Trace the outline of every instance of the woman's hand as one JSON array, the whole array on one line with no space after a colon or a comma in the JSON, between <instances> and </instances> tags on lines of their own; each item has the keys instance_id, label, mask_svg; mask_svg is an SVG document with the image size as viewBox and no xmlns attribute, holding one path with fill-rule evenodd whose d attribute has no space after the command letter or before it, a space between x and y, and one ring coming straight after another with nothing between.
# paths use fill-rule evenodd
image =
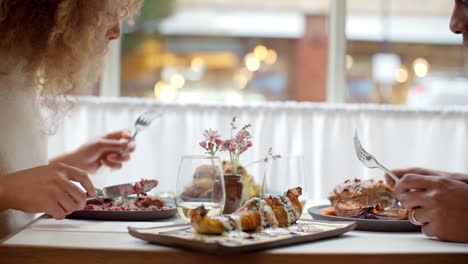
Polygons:
<instances>
[{"instance_id":1,"label":"woman's hand","mask_svg":"<svg viewBox=\"0 0 468 264\"><path fill-rule=\"evenodd\" d=\"M420 223L423 224L422 229L423 233L430 237L435 237L441 240L460 242L468 242L468 203L468 185L462 181L458 174L421 175L417 174L405 174L400 181L395 187L395 196L400 202L403 207L414 211L412 216ZM414 222L414 220L410 216L410 220Z\"/></svg>"},{"instance_id":2,"label":"woman's hand","mask_svg":"<svg viewBox=\"0 0 468 264\"><path fill-rule=\"evenodd\" d=\"M37 167L2 176L0 178L0 210L11 209L19 210L30 213L41 213L45 212L56 219L62 219L68 214L74 211L83 209L85 207L87 195L92 196L97 196L93 186L87 174L83 171L61 163L55 163L44 166ZM78 182L86 190L87 194L75 184L70 181Z\"/></svg>"},{"instance_id":3,"label":"woman's hand","mask_svg":"<svg viewBox=\"0 0 468 264\"><path fill-rule=\"evenodd\" d=\"M422 168L410 168L406 169L394 170L392 172L399 178L401 179L404 175L409 174L413 174L429 176L437 176L455 180L461 181L465 183L468 183L468 175L466 174L458 173L454 173L439 171ZM390 186L394 186L395 184L394 180L387 174L385 174L385 177L387 182Z\"/></svg>"},{"instance_id":4,"label":"woman's hand","mask_svg":"<svg viewBox=\"0 0 468 264\"><path fill-rule=\"evenodd\" d=\"M51 160L51 162L57 162L64 163L83 170L89 173L95 173L98 168L102 165L104 165L114 169L118 169L122 167L122 164L130 159L130 155L135 149L134 141L129 143L131 136L128 131L117 131L82 146L77 150Z\"/></svg>"}]
</instances>

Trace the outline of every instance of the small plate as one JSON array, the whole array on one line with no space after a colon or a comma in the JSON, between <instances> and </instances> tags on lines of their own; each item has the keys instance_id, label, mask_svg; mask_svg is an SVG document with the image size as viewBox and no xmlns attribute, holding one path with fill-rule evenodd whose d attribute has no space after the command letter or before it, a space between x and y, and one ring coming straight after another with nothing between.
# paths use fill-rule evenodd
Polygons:
<instances>
[{"instance_id":1,"label":"small plate","mask_svg":"<svg viewBox=\"0 0 468 264\"><path fill-rule=\"evenodd\" d=\"M315 219L321 220L336 221L355 221L357 224L356 230L369 231L392 232L416 232L421 230L420 227L413 224L408 220L394 220L372 219L348 218L344 217L324 215L320 213L320 209L328 207L330 205L323 205L319 206L315 206L308 209L309 214Z\"/></svg>"},{"instance_id":2,"label":"small plate","mask_svg":"<svg viewBox=\"0 0 468 264\"><path fill-rule=\"evenodd\" d=\"M84 210L76 211L66 216L66 218L75 219L95 220L118 221L147 221L165 219L170 218L177 214L177 211L174 205L173 201L166 201L166 204L171 207L170 209L160 210L141 210L119 211L93 210Z\"/></svg>"}]
</instances>

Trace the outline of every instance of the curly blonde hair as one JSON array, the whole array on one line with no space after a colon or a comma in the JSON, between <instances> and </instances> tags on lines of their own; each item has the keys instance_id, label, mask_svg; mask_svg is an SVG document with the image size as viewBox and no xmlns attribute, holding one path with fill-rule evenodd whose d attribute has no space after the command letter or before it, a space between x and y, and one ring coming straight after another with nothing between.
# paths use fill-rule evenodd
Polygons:
<instances>
[{"instance_id":1,"label":"curly blonde hair","mask_svg":"<svg viewBox=\"0 0 468 264\"><path fill-rule=\"evenodd\" d=\"M142 0L19 0L0 0L0 54L2 53L3 66L0 70L3 74L7 74L14 68L18 66L18 62L24 62L20 71L39 82L38 74L46 83L43 87L42 94L48 96L62 95L73 89L85 87L96 82L100 73L103 56L106 50L107 43L101 44L97 40L98 34L102 34L106 16L115 16L119 19L130 18L137 13L142 4Z\"/></svg>"},{"instance_id":2,"label":"curly blonde hair","mask_svg":"<svg viewBox=\"0 0 468 264\"><path fill-rule=\"evenodd\" d=\"M0 0L0 75L8 76L14 71L18 71L25 76L26 80L33 82L34 89L39 89L43 98L42 103L52 115L47 118L55 131L56 122L60 119L60 113L67 112L62 110L58 98L77 88L86 89L96 84L102 71L103 58L107 50L107 42L104 36L110 25L119 23L125 19L132 19L141 7L143 0ZM18 89L25 87L7 87L3 90ZM71 108L70 104L64 108Z\"/></svg>"}]
</instances>

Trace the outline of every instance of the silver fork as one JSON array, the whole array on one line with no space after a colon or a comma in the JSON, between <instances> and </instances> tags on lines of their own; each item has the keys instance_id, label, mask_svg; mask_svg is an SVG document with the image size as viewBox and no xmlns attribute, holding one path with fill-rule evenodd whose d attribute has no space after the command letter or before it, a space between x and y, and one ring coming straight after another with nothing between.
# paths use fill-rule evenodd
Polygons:
<instances>
[{"instance_id":1,"label":"silver fork","mask_svg":"<svg viewBox=\"0 0 468 264\"><path fill-rule=\"evenodd\" d=\"M152 111L149 111L145 112L137 118L134 125L135 125L135 131L129 141L129 143L135 140L136 137L138 133L149 126L153 120L162 116L161 112ZM104 166L99 167L97 171L96 170L96 175L106 175L110 173L112 171L109 167L102 165Z\"/></svg>"},{"instance_id":2,"label":"silver fork","mask_svg":"<svg viewBox=\"0 0 468 264\"><path fill-rule=\"evenodd\" d=\"M358 137L357 131L355 131L354 140L354 145L356 154L359 160L368 168L379 168L385 172L397 183L401 180L400 179L388 169L377 161L375 157L365 150L362 146Z\"/></svg>"},{"instance_id":3,"label":"silver fork","mask_svg":"<svg viewBox=\"0 0 468 264\"><path fill-rule=\"evenodd\" d=\"M162 114L161 112L149 111L144 113L137 118L135 122L135 131L132 136L129 142L133 141L139 132L144 129L148 127L154 119L158 118L162 116Z\"/></svg>"}]
</instances>

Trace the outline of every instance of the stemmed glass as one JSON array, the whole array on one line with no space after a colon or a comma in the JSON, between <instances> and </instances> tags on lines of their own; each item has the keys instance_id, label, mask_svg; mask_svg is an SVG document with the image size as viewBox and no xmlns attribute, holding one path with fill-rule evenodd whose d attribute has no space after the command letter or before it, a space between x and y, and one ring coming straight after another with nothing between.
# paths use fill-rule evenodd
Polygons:
<instances>
[{"instance_id":1,"label":"stemmed glass","mask_svg":"<svg viewBox=\"0 0 468 264\"><path fill-rule=\"evenodd\" d=\"M190 215L192 210L203 205L208 212L207 216L216 216L221 214L224 208L226 194L225 193L224 179L221 161L220 157L214 156L185 155L181 158L176 186L176 194L175 203L178 213L185 222L190 222Z\"/></svg>"},{"instance_id":2,"label":"stemmed glass","mask_svg":"<svg viewBox=\"0 0 468 264\"><path fill-rule=\"evenodd\" d=\"M264 180L264 190L267 195L272 194L280 194L284 193L287 189L300 186L300 187L304 187L304 182L303 163L302 156L292 155L281 155L281 157L275 160L269 161L267 168L266 176Z\"/></svg>"},{"instance_id":3,"label":"stemmed glass","mask_svg":"<svg viewBox=\"0 0 468 264\"><path fill-rule=\"evenodd\" d=\"M282 194L289 189L297 187L302 187L302 196L298 199L302 202L302 207L305 208L307 201L307 196L304 173L304 165L303 156L297 155L281 155L281 157L275 160L270 160L268 164L263 182L262 190L264 191L264 195L275 195Z\"/></svg>"},{"instance_id":4,"label":"stemmed glass","mask_svg":"<svg viewBox=\"0 0 468 264\"><path fill-rule=\"evenodd\" d=\"M250 196L258 196L262 198L272 195L280 195L285 193L289 188L302 187L304 192L305 182L303 166L303 157L299 155L280 155L276 158L270 158L260 159L247 165L245 169L247 170L248 174L253 176L253 182L247 182L250 184L248 188ZM304 194L303 197L307 197Z\"/></svg>"},{"instance_id":5,"label":"stemmed glass","mask_svg":"<svg viewBox=\"0 0 468 264\"><path fill-rule=\"evenodd\" d=\"M303 157L299 155L281 155L281 157L277 159L269 161L266 167L265 175L262 180L262 188L263 196L284 194L284 192L291 188L298 187L302 187L303 191L301 201L304 205L307 195L305 191L305 182L303 166Z\"/></svg>"}]
</instances>

